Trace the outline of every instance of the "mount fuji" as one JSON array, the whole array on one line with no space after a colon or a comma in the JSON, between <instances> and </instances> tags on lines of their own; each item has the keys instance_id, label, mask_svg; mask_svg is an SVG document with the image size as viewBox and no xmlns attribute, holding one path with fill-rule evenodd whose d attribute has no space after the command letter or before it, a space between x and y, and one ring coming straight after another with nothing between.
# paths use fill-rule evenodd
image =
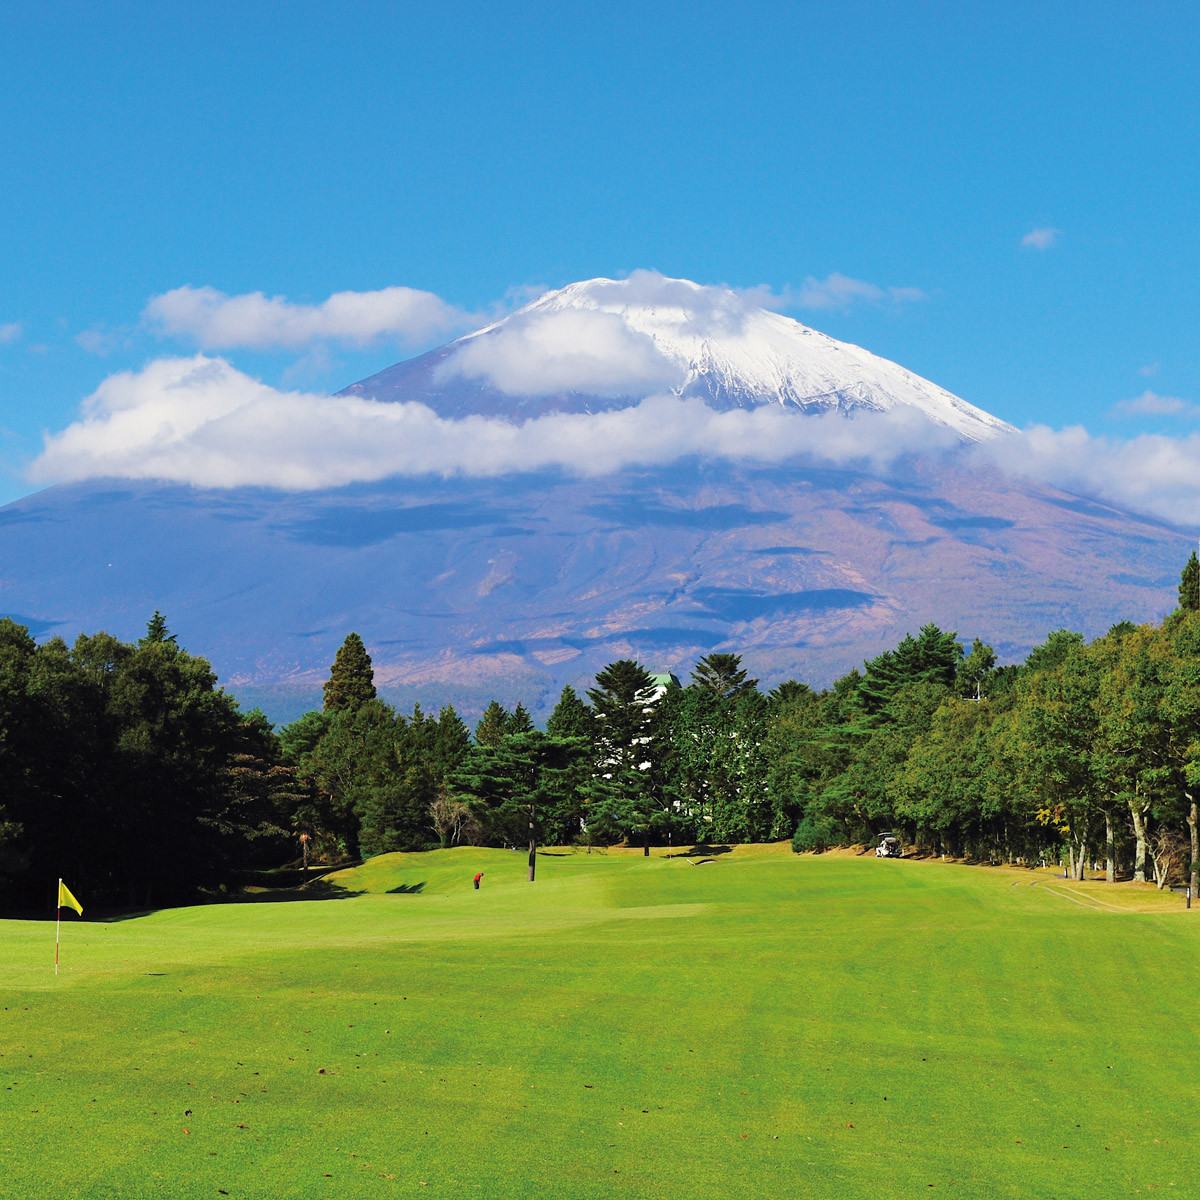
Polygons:
<instances>
[{"instance_id":1,"label":"mount fuji","mask_svg":"<svg viewBox=\"0 0 1200 1200\"><path fill-rule=\"evenodd\" d=\"M398 364L345 389L344 393L391 401L419 400L444 417L483 415L520 419L552 412L596 412L622 407L656 390L699 400L718 412L773 404L805 413L888 412L908 408L973 443L1016 431L1009 425L896 364L758 306L730 289L709 287L641 272L626 280L595 279L547 293L514 314L418 358ZM590 338L602 342L599 351L580 353L576 346ZM574 371L578 389L559 386ZM529 361L543 363L541 375Z\"/></svg>"},{"instance_id":2,"label":"mount fuji","mask_svg":"<svg viewBox=\"0 0 1200 1200\"><path fill-rule=\"evenodd\" d=\"M990 643L1013 660L1057 627L1097 634L1119 619L1153 620L1169 609L1189 540L1180 530L1094 500L1004 475L977 451L1014 433L1010 426L903 368L756 305L752 296L640 272L623 281L595 279L549 293L506 318L324 398L314 410L336 459L354 436L375 451L370 472L340 476L337 486L273 486L272 464L305 452L294 405L241 411L222 394L217 415L156 420L154 458L120 473L97 467L0 509L0 609L43 637L103 629L133 639L158 607L183 645L206 656L238 696L285 720L315 703L336 649L350 629L363 635L385 696L476 713L492 698L546 712L565 682L583 689L607 662L627 656L682 675L711 650L737 651L766 686L792 676L820 686L929 621ZM412 467L412 414L438 435L438 467ZM113 437L92 406L70 445ZM233 452L258 456L260 486L222 466ZM490 446L540 447L517 465L487 465ZM652 456L604 448L616 426L627 439L656 441ZM402 471L387 468L393 450L409 454ZM137 402L163 407L173 396L157 394Z\"/></svg>"}]
</instances>

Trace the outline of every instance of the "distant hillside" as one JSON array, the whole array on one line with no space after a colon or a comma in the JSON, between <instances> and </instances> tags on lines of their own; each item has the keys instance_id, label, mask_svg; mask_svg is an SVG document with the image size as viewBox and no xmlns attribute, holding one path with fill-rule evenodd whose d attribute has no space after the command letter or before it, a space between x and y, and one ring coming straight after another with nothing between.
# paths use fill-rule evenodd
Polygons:
<instances>
[{"instance_id":1,"label":"distant hillside","mask_svg":"<svg viewBox=\"0 0 1200 1200\"><path fill-rule=\"evenodd\" d=\"M566 682L585 687L605 663L627 655L683 675L709 650L735 650L767 685L792 676L822 685L927 621L990 641L1010 661L1059 626L1097 634L1119 619L1153 620L1171 608L1189 540L1173 529L1064 493L954 466L915 462L891 480L851 471L689 465L591 480L544 476L488 481L406 481L296 494L254 489L215 490L107 481L54 487L0 509L3 611L30 625L39 637L105 629L136 638L157 606L185 646L212 659L224 683L273 714L290 715L315 701L337 647L351 628L363 635L384 691L404 701L452 702L475 713L494 695L544 711Z\"/></svg>"}]
</instances>

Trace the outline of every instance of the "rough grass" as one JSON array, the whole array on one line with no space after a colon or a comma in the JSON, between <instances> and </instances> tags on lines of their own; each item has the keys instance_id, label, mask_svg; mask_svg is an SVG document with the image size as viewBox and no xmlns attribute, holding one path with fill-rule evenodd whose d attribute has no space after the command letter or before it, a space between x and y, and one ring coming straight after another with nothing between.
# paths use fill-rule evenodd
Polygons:
<instances>
[{"instance_id":1,"label":"rough grass","mask_svg":"<svg viewBox=\"0 0 1200 1200\"><path fill-rule=\"evenodd\" d=\"M941 1191L970 1198L1200 1193L1190 1152L1200 1136L1195 1068L1200 924L1168 898L1158 912L1114 911L1075 902L1049 874L870 859L797 857L778 847L713 855L713 863L635 854L544 855L529 886L524 853L472 850L384 856L321 882L313 902L261 902L176 910L110 923L64 921L62 974L53 977L53 923L0 922L0 1196L357 1198L392 1197L897 1197Z\"/></svg>"}]
</instances>

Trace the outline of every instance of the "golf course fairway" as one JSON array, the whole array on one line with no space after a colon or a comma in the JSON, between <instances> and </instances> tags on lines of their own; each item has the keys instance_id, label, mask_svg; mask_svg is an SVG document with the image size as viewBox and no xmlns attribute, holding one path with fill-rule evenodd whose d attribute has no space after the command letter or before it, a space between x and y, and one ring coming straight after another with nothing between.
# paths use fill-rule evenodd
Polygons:
<instances>
[{"instance_id":1,"label":"golf course fairway","mask_svg":"<svg viewBox=\"0 0 1200 1200\"><path fill-rule=\"evenodd\" d=\"M309 901L293 898L167 910L115 920L63 919L61 972L54 977L54 922L0 921L0 1196L366 1199L378 1197L720 1197L1088 1197L1199 1194L1200 916L1168 893L1074 884L1037 872L846 856L795 856L785 847L739 847L702 864L680 857L546 852L530 885L524 853L466 848L379 858L333 877Z\"/></svg>"}]
</instances>

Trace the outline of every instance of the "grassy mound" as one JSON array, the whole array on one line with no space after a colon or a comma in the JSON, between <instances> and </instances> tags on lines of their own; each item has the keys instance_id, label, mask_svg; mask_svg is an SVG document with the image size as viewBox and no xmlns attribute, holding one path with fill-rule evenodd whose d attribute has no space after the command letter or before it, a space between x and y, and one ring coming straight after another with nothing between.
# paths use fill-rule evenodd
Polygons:
<instances>
[{"instance_id":1,"label":"grassy mound","mask_svg":"<svg viewBox=\"0 0 1200 1200\"><path fill-rule=\"evenodd\" d=\"M636 853L542 855L530 886L523 852L469 849L380 857L278 901L171 910L113 923L64 921L62 974L54 978L52 922L0 922L0 1195L115 1197L577 1197L902 1196L942 1189L967 1197L1061 1197L1195 1189L1187 1152L1197 1139L1192 980L1200 963L1200 926L1177 900L1151 912L1099 907L1103 888L1067 890L1050 876L919 862L797 857L775 847L647 860Z\"/></svg>"}]
</instances>

